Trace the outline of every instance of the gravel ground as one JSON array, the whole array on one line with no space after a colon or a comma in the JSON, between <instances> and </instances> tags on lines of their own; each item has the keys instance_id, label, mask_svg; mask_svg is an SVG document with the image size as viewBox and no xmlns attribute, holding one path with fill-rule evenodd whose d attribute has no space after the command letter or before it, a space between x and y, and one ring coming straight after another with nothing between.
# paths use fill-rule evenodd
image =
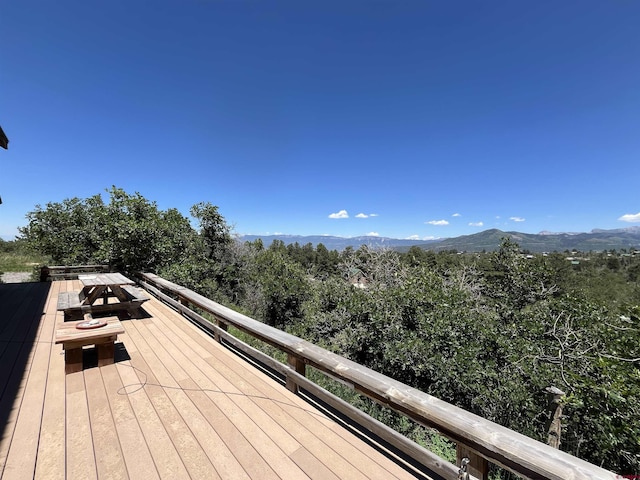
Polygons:
<instances>
[{"instance_id":1,"label":"gravel ground","mask_svg":"<svg viewBox=\"0 0 640 480\"><path fill-rule=\"evenodd\" d=\"M2 282L7 283L19 283L26 282L30 281L31 272L9 272L2 275Z\"/></svg>"}]
</instances>

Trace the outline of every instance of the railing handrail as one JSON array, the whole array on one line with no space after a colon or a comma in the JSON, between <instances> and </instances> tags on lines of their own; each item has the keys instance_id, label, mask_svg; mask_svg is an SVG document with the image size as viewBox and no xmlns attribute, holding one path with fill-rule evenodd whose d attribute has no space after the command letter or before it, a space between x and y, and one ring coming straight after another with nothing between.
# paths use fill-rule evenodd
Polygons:
<instances>
[{"instance_id":1,"label":"railing handrail","mask_svg":"<svg viewBox=\"0 0 640 480\"><path fill-rule=\"evenodd\" d=\"M426 426L432 427L459 445L463 445L481 457L526 478L563 480L578 479L596 479L603 480L620 478L616 474L483 418L418 390L302 339L260 322L213 301L191 290L164 279L152 273L140 273L141 278L161 290L177 296L181 303L187 302L213 314L217 321L224 325L231 325L287 353L290 365L309 365L349 384L357 391L363 393L379 403L393 409Z\"/></svg>"},{"instance_id":2,"label":"railing handrail","mask_svg":"<svg viewBox=\"0 0 640 480\"><path fill-rule=\"evenodd\" d=\"M63 278L61 279L75 278L78 274L94 272L108 272L110 269L109 265L99 264L93 264L89 265L75 265L71 266L61 265L45 265L40 268L40 281L44 282L50 279Z\"/></svg>"},{"instance_id":3,"label":"railing handrail","mask_svg":"<svg viewBox=\"0 0 640 480\"><path fill-rule=\"evenodd\" d=\"M109 266L105 264L88 264L86 265L75 265L71 266L65 265L46 265L41 268L44 268L69 271L74 271L93 268L109 268Z\"/></svg>"}]
</instances>

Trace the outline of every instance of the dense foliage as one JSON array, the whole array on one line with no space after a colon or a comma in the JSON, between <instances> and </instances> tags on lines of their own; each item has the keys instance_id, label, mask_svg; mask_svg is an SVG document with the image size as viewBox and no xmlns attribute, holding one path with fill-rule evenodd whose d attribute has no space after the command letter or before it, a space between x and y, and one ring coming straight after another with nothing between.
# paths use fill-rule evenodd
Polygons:
<instances>
[{"instance_id":1,"label":"dense foliage","mask_svg":"<svg viewBox=\"0 0 640 480\"><path fill-rule=\"evenodd\" d=\"M546 441L548 416L546 387L554 386L566 392L561 449L621 474L640 473L640 255L623 252L570 254L525 255L516 244L505 238L499 251L482 254L435 253L412 247L406 254L366 248L329 251L323 246L250 243L235 242L228 225L215 206L204 202L193 207L190 213L199 225L196 229L176 210L162 211L139 195L129 195L113 187L108 204L99 196L51 203L28 214L29 225L22 230L23 240L56 263L107 262L117 269L154 271L264 322L293 333L412 386L541 441ZM397 428L412 428L392 419Z\"/></svg>"},{"instance_id":2,"label":"dense foliage","mask_svg":"<svg viewBox=\"0 0 640 480\"><path fill-rule=\"evenodd\" d=\"M21 237L35 250L49 257L54 264L68 265L98 263L109 265L116 270L125 271L156 269L181 262L189 252L196 237L188 219L174 209L160 211L156 204L147 200L139 194L130 195L114 186L109 192L109 202L105 203L100 194L86 199L72 198L59 202L50 202L44 208L39 205L27 215L28 225L20 230Z\"/></svg>"}]
</instances>

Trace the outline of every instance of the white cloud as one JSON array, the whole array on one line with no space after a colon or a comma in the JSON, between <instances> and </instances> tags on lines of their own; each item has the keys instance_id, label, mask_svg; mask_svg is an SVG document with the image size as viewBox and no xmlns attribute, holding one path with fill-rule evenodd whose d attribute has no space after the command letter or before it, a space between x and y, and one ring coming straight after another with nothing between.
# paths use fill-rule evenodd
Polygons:
<instances>
[{"instance_id":1,"label":"white cloud","mask_svg":"<svg viewBox=\"0 0 640 480\"><path fill-rule=\"evenodd\" d=\"M406 240L420 240L425 241L432 240L436 240L442 237L430 236L421 237L418 235L412 235L408 237L407 236Z\"/></svg>"},{"instance_id":2,"label":"white cloud","mask_svg":"<svg viewBox=\"0 0 640 480\"><path fill-rule=\"evenodd\" d=\"M441 219L443 220L433 220L425 222L427 224L439 226L442 226L449 225L449 223L447 220Z\"/></svg>"},{"instance_id":3,"label":"white cloud","mask_svg":"<svg viewBox=\"0 0 640 480\"><path fill-rule=\"evenodd\" d=\"M463 216L459 213L455 213L451 216L456 217L460 217Z\"/></svg>"},{"instance_id":4,"label":"white cloud","mask_svg":"<svg viewBox=\"0 0 640 480\"><path fill-rule=\"evenodd\" d=\"M511 220L515 222L524 222L525 220L524 218L520 217L510 217L510 221Z\"/></svg>"},{"instance_id":5,"label":"white cloud","mask_svg":"<svg viewBox=\"0 0 640 480\"><path fill-rule=\"evenodd\" d=\"M345 210L340 210L339 212L330 214L328 217L332 219L342 219L349 218L348 212Z\"/></svg>"},{"instance_id":6,"label":"white cloud","mask_svg":"<svg viewBox=\"0 0 640 480\"><path fill-rule=\"evenodd\" d=\"M365 235L367 236L372 236L376 237L379 236L379 233L377 232L370 232Z\"/></svg>"},{"instance_id":7,"label":"white cloud","mask_svg":"<svg viewBox=\"0 0 640 480\"><path fill-rule=\"evenodd\" d=\"M471 222L468 224L469 226L478 227L482 227L484 225L483 222L479 221L481 222Z\"/></svg>"},{"instance_id":8,"label":"white cloud","mask_svg":"<svg viewBox=\"0 0 640 480\"><path fill-rule=\"evenodd\" d=\"M360 213L356 215L356 218L363 218L376 217L379 215L377 214L370 214Z\"/></svg>"},{"instance_id":9,"label":"white cloud","mask_svg":"<svg viewBox=\"0 0 640 480\"><path fill-rule=\"evenodd\" d=\"M636 214L626 214L617 219L620 221L628 222L632 223L636 223L640 222L640 212Z\"/></svg>"}]
</instances>

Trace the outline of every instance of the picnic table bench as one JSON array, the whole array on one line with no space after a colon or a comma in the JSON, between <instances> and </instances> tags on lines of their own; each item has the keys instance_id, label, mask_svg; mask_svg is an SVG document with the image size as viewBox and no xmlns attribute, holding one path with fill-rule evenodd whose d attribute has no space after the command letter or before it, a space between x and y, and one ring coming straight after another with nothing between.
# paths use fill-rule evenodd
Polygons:
<instances>
[{"instance_id":1,"label":"picnic table bench","mask_svg":"<svg viewBox=\"0 0 640 480\"><path fill-rule=\"evenodd\" d=\"M57 323L55 337L55 344L61 344L65 353L65 374L81 371L83 367L83 346L95 345L98 358L98 367L114 363L115 343L119 334L124 333L124 329L117 317L111 317L94 320L88 313L83 320ZM88 323L92 321L97 322L95 327ZM88 328L78 328L78 325L83 326Z\"/></svg>"},{"instance_id":2,"label":"picnic table bench","mask_svg":"<svg viewBox=\"0 0 640 480\"><path fill-rule=\"evenodd\" d=\"M146 294L142 288L137 287L130 285L122 285L121 288L127 298L127 301L134 303L139 302L140 304L150 299L150 297Z\"/></svg>"}]
</instances>

